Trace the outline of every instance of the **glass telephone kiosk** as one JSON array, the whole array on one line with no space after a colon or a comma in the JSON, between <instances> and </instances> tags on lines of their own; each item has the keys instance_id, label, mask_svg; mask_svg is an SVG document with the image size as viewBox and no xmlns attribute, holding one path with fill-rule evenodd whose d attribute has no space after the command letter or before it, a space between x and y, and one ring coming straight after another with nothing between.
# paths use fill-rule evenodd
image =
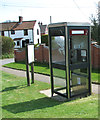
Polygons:
<instances>
[{"instance_id":1,"label":"glass telephone kiosk","mask_svg":"<svg viewBox=\"0 0 100 120\"><path fill-rule=\"evenodd\" d=\"M65 22L63 23L59 23L49 24L48 28L49 34L49 49L50 61L51 79L51 89L52 97L54 93L70 99L76 96L84 96L91 95L91 78L90 59L90 24L88 23L71 23Z\"/></svg>"}]
</instances>

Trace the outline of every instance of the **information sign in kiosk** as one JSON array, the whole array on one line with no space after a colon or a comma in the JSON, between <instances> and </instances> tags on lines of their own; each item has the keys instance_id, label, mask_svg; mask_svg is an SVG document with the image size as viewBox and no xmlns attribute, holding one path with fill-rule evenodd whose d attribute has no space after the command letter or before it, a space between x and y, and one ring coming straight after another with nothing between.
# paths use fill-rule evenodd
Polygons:
<instances>
[{"instance_id":1,"label":"information sign in kiosk","mask_svg":"<svg viewBox=\"0 0 100 120\"><path fill-rule=\"evenodd\" d=\"M76 96L83 96L91 95L91 77L90 50L90 24L88 23L75 23L66 22L62 23L59 23L49 24L48 28L49 34L49 45L50 61L51 79L51 87L52 97L54 93L65 97L69 99L70 99Z\"/></svg>"}]
</instances>

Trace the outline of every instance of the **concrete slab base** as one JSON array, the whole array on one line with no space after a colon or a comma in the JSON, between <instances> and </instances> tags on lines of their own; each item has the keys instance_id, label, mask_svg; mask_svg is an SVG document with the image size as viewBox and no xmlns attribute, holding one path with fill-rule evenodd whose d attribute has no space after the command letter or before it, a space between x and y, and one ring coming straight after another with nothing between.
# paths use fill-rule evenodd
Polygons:
<instances>
[{"instance_id":1,"label":"concrete slab base","mask_svg":"<svg viewBox=\"0 0 100 120\"><path fill-rule=\"evenodd\" d=\"M44 94L49 97L55 100L62 102L66 101L68 100L64 97L60 96L56 94L53 95L53 97L51 97L51 89L47 89L49 90L43 90L39 92L43 94Z\"/></svg>"}]
</instances>

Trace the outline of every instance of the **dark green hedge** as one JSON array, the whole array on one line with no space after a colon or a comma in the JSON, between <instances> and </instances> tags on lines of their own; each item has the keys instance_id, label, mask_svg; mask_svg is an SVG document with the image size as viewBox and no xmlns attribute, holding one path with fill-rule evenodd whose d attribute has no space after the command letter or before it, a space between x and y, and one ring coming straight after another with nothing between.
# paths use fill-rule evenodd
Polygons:
<instances>
[{"instance_id":1,"label":"dark green hedge","mask_svg":"<svg viewBox=\"0 0 100 120\"><path fill-rule=\"evenodd\" d=\"M41 38L41 43L45 43L47 47L48 45L48 35L42 35Z\"/></svg>"},{"instance_id":2,"label":"dark green hedge","mask_svg":"<svg viewBox=\"0 0 100 120\"><path fill-rule=\"evenodd\" d=\"M10 54L14 52L14 42L10 37L0 36L0 40L2 41L2 52L3 56L5 54Z\"/></svg>"}]
</instances>

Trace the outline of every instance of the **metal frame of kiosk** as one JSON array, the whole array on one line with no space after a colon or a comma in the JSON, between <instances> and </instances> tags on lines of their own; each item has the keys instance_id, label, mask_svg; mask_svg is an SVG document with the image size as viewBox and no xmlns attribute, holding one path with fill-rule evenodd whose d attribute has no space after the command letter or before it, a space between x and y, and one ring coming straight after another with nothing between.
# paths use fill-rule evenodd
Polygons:
<instances>
[{"instance_id":1,"label":"metal frame of kiosk","mask_svg":"<svg viewBox=\"0 0 100 120\"><path fill-rule=\"evenodd\" d=\"M78 23L65 22L61 23L56 23L50 24L48 25L49 39L49 50L50 60L51 86L51 95L57 94L67 98L68 99L79 96L86 96L91 95L91 62L90 43L90 24L88 23Z\"/></svg>"}]
</instances>

